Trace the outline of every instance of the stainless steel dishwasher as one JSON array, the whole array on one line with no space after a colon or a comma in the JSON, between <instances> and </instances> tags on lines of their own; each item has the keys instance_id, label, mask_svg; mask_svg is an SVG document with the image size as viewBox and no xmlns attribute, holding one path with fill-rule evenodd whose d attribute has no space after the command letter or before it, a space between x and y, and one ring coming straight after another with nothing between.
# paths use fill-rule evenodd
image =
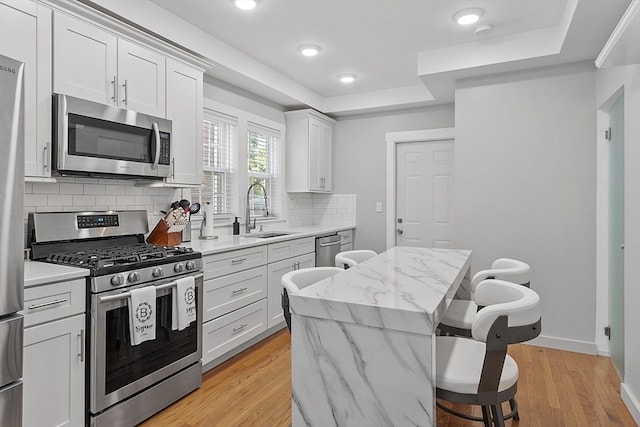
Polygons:
<instances>
[{"instance_id":1,"label":"stainless steel dishwasher","mask_svg":"<svg viewBox=\"0 0 640 427\"><path fill-rule=\"evenodd\" d=\"M340 251L341 239L340 235L335 234L333 235L325 236L316 238L316 267L327 266L335 266L335 257Z\"/></svg>"}]
</instances>

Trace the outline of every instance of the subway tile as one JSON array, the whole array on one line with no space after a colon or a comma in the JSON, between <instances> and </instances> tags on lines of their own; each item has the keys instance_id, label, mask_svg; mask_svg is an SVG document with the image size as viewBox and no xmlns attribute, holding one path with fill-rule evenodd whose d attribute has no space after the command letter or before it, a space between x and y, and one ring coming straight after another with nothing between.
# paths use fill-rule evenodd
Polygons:
<instances>
[{"instance_id":1,"label":"subway tile","mask_svg":"<svg viewBox=\"0 0 640 427\"><path fill-rule=\"evenodd\" d=\"M24 196L24 200L23 204L26 206L46 206L47 204L47 195L39 194L25 194Z\"/></svg>"},{"instance_id":2,"label":"subway tile","mask_svg":"<svg viewBox=\"0 0 640 427\"><path fill-rule=\"evenodd\" d=\"M37 183L33 183L33 193L36 194L58 194L59 192L59 184L57 183L41 183L35 182Z\"/></svg>"},{"instance_id":3,"label":"subway tile","mask_svg":"<svg viewBox=\"0 0 640 427\"><path fill-rule=\"evenodd\" d=\"M59 190L60 194L65 194L69 195L78 194L84 194L84 189L83 184L73 183L60 183L59 186Z\"/></svg>"},{"instance_id":4,"label":"subway tile","mask_svg":"<svg viewBox=\"0 0 640 427\"><path fill-rule=\"evenodd\" d=\"M136 204L141 205L153 205L153 198L150 196L135 196L135 198Z\"/></svg>"},{"instance_id":5,"label":"subway tile","mask_svg":"<svg viewBox=\"0 0 640 427\"><path fill-rule=\"evenodd\" d=\"M98 179L96 178L88 178L82 177L80 178L76 178L76 183L87 184L96 184L98 183Z\"/></svg>"},{"instance_id":6,"label":"subway tile","mask_svg":"<svg viewBox=\"0 0 640 427\"><path fill-rule=\"evenodd\" d=\"M87 195L102 195L106 194L106 185L102 184L84 184L84 194Z\"/></svg>"},{"instance_id":7,"label":"subway tile","mask_svg":"<svg viewBox=\"0 0 640 427\"><path fill-rule=\"evenodd\" d=\"M142 187L130 186L125 186L125 195L133 195L131 196L139 195L143 195L144 193L144 191Z\"/></svg>"},{"instance_id":8,"label":"subway tile","mask_svg":"<svg viewBox=\"0 0 640 427\"><path fill-rule=\"evenodd\" d=\"M95 201L96 205L111 206L115 206L117 203L117 197L113 195L98 195L95 197Z\"/></svg>"},{"instance_id":9,"label":"subway tile","mask_svg":"<svg viewBox=\"0 0 640 427\"><path fill-rule=\"evenodd\" d=\"M105 194L110 195L123 195L125 194L125 190L124 186L117 184L107 184L109 185L105 185Z\"/></svg>"},{"instance_id":10,"label":"subway tile","mask_svg":"<svg viewBox=\"0 0 640 427\"><path fill-rule=\"evenodd\" d=\"M120 206L134 205L136 204L135 200L135 196L134 196L117 195L117 205Z\"/></svg>"},{"instance_id":11,"label":"subway tile","mask_svg":"<svg viewBox=\"0 0 640 427\"><path fill-rule=\"evenodd\" d=\"M54 207L73 206L73 195L61 195L47 195L47 205Z\"/></svg>"},{"instance_id":12,"label":"subway tile","mask_svg":"<svg viewBox=\"0 0 640 427\"><path fill-rule=\"evenodd\" d=\"M73 205L78 207L83 206L87 207L88 206L94 206L96 203L96 196L92 195L73 195Z\"/></svg>"}]
</instances>

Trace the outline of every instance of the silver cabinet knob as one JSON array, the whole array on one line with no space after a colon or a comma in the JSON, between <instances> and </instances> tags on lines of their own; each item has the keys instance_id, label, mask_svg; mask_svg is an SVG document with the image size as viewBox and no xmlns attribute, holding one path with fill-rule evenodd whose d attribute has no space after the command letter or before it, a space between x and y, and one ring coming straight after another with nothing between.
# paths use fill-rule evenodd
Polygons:
<instances>
[{"instance_id":1,"label":"silver cabinet knob","mask_svg":"<svg viewBox=\"0 0 640 427\"><path fill-rule=\"evenodd\" d=\"M122 286L124 283L124 278L121 274L117 274L113 276L110 281L113 286Z\"/></svg>"},{"instance_id":2,"label":"silver cabinet knob","mask_svg":"<svg viewBox=\"0 0 640 427\"><path fill-rule=\"evenodd\" d=\"M133 283L138 281L139 280L139 276L138 272L131 272L128 276L128 280Z\"/></svg>"},{"instance_id":3,"label":"silver cabinet knob","mask_svg":"<svg viewBox=\"0 0 640 427\"><path fill-rule=\"evenodd\" d=\"M163 272L161 268L159 266L152 271L152 276L158 278L156 277L161 277L163 274Z\"/></svg>"},{"instance_id":4,"label":"silver cabinet knob","mask_svg":"<svg viewBox=\"0 0 640 427\"><path fill-rule=\"evenodd\" d=\"M175 263L174 270L177 274L178 273L182 272L184 270L184 266L183 263L177 263L176 265Z\"/></svg>"}]
</instances>

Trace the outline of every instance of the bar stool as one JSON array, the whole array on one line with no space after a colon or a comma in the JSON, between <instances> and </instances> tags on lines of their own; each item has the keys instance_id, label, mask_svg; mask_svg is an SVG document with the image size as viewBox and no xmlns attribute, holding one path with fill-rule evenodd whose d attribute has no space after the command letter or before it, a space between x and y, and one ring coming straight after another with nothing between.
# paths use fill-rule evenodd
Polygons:
<instances>
[{"instance_id":1,"label":"bar stool","mask_svg":"<svg viewBox=\"0 0 640 427\"><path fill-rule=\"evenodd\" d=\"M281 281L283 288L281 295L281 304L288 329L291 331L291 318L289 300L289 293L297 293L302 289L310 285L320 281L344 270L336 267L313 267L290 271L282 276Z\"/></svg>"},{"instance_id":2,"label":"bar stool","mask_svg":"<svg viewBox=\"0 0 640 427\"><path fill-rule=\"evenodd\" d=\"M514 359L507 354L507 345L531 340L541 333L540 299L537 293L531 289L501 280L489 279L479 283L475 290L476 301L484 307L475 314L472 326L472 339L462 337L442 336L436 337L436 398L456 403L478 405L482 407L483 418L461 413L436 402L440 409L457 416L476 421L483 421L485 426L504 427L505 418L515 417L517 413L517 405L507 416L503 414L501 403L509 401L512 405L517 390L518 366Z\"/></svg>"},{"instance_id":3,"label":"bar stool","mask_svg":"<svg viewBox=\"0 0 640 427\"><path fill-rule=\"evenodd\" d=\"M505 258L499 258L494 261L490 269L480 271L474 275L471 281L471 290L473 299L476 286L485 279L499 279L522 285L526 287L530 287L530 282L529 278L530 270L530 266L523 262L515 259ZM471 328L475 315L479 308L478 304L472 300L467 300L453 299L443 316L438 327L442 333L451 335L471 337Z\"/></svg>"},{"instance_id":4,"label":"bar stool","mask_svg":"<svg viewBox=\"0 0 640 427\"><path fill-rule=\"evenodd\" d=\"M376 251L368 250L352 250L350 251L345 251L338 253L335 257L335 263L336 267L344 267L345 270L367 260L377 255Z\"/></svg>"}]
</instances>

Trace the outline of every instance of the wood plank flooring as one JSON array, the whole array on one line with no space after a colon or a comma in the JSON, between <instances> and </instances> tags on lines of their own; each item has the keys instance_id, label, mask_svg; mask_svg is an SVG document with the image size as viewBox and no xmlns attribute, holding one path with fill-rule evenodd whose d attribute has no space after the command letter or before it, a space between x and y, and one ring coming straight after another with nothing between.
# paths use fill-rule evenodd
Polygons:
<instances>
[{"instance_id":1,"label":"wood plank flooring","mask_svg":"<svg viewBox=\"0 0 640 427\"><path fill-rule=\"evenodd\" d=\"M286 328L205 374L202 387L140 425L143 427L287 427L291 425L290 376L290 337ZM517 396L520 410L520 421L508 420L506 426L533 427L596 427L637 426L620 398L618 377L609 359L605 357L580 354L526 345L512 345L510 351L520 368L519 388ZM460 419L438 409L437 416L438 426L465 427L480 427L481 423ZM481 416L480 409L472 407L455 406L459 410Z\"/></svg>"}]
</instances>

